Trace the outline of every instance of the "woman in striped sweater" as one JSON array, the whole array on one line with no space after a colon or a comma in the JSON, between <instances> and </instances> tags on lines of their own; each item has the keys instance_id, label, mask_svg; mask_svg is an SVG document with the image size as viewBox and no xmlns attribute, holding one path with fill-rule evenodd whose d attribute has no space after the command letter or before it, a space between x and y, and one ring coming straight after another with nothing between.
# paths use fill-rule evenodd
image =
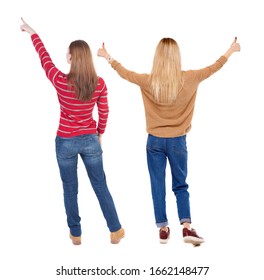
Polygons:
<instances>
[{"instance_id":1,"label":"woman in striped sweater","mask_svg":"<svg viewBox=\"0 0 264 280\"><path fill-rule=\"evenodd\" d=\"M109 112L107 96L107 88L103 79L97 76L94 66L91 52L89 46L86 42L81 40L73 41L68 48L67 57L67 61L70 65L70 70L68 74L65 74L55 67L45 47L37 33L22 19L21 30L30 34L33 45L40 58L41 64L45 72L47 77L55 88L60 105L60 119L56 139L56 155L64 192L64 203L67 217L67 221L70 232L70 237L74 245L81 245L81 228L77 197L78 195L78 180L77 171L78 155L83 161L92 186L98 199L103 214L110 232L110 237L111 243L116 244L124 237L124 230L121 226L112 197L107 186L103 165L102 156L101 139L106 127ZM97 104L98 112L98 124L93 118L92 112Z\"/></svg>"}]
</instances>

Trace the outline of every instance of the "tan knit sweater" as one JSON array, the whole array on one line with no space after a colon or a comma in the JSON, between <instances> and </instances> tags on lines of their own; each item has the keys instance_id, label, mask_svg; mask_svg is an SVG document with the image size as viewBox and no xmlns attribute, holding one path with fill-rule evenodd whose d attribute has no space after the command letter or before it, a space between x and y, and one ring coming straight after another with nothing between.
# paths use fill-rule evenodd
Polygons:
<instances>
[{"instance_id":1,"label":"tan knit sweater","mask_svg":"<svg viewBox=\"0 0 264 280\"><path fill-rule=\"evenodd\" d=\"M158 137L175 137L185 135L190 131L197 91L198 86L200 82L209 77L220 69L227 61L227 57L221 56L214 64L199 70L195 70L183 71L183 76L184 84L176 99L175 103L169 105L165 104L157 104L152 97L150 83L150 74L140 74L128 70L121 65L118 61L114 60L111 63L112 68L115 69L120 76L130 82L136 84L140 87L144 103L146 122L146 130L148 133Z\"/></svg>"}]
</instances>

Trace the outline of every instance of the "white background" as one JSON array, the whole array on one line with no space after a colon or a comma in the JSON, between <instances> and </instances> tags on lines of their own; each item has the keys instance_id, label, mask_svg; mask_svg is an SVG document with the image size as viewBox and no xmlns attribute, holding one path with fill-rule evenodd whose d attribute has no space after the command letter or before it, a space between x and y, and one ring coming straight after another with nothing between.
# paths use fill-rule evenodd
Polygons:
<instances>
[{"instance_id":1,"label":"white background","mask_svg":"<svg viewBox=\"0 0 264 280\"><path fill-rule=\"evenodd\" d=\"M0 112L1 130L1 171L0 222L1 262L0 279L107 279L102 276L85 276L65 277L56 276L56 269L61 267L102 268L137 268L147 271L139 276L114 277L118 279L172 279L236 279L243 278L260 279L263 248L263 166L263 54L263 15L261 7L262 1L224 1L194 0L184 1L168 0L138 1L105 0L97 1L47 1L11 0L2 3L0 11L1 35L1 108ZM171 229L171 238L167 246L158 243L158 231L155 225L145 153L146 137L144 111L139 87L120 78L103 59L96 56L97 50L104 41L108 52L127 68L139 72L150 72L156 44L163 37L173 37L180 44L183 69L199 69L212 63L228 49L236 35L241 45L241 52L234 54L220 71L199 86L192 131L187 136L189 155L189 180L193 226L206 241L201 247L195 248L182 242L181 229L177 217L175 199L172 192L169 166L167 180L167 211ZM83 245L75 247L69 241L62 195L62 188L56 161L54 141L59 118L59 107L55 91L45 76L28 34L20 32L21 16L39 33L56 66L66 73L70 69L65 60L66 51L70 42L77 39L87 40L93 52L97 73L104 78L108 87L110 111L107 129L103 139L104 162L107 179L122 224L126 231L126 236L119 245L110 245L109 233L81 161L79 165L79 203L83 232ZM157 267L210 266L208 276L149 276L151 266Z\"/></svg>"}]
</instances>

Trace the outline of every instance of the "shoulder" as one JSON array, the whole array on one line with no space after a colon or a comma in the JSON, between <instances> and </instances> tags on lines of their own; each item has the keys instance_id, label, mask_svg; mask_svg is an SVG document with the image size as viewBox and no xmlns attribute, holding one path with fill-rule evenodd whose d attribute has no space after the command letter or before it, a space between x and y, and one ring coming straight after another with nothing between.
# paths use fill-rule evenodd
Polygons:
<instances>
[{"instance_id":1,"label":"shoulder","mask_svg":"<svg viewBox=\"0 0 264 280\"><path fill-rule=\"evenodd\" d=\"M98 76L98 83L105 83L104 79L102 77Z\"/></svg>"},{"instance_id":2,"label":"shoulder","mask_svg":"<svg viewBox=\"0 0 264 280\"><path fill-rule=\"evenodd\" d=\"M185 70L187 71L182 71L182 77L186 79L189 78L194 77L196 74L196 70Z\"/></svg>"},{"instance_id":3,"label":"shoulder","mask_svg":"<svg viewBox=\"0 0 264 280\"><path fill-rule=\"evenodd\" d=\"M98 76L98 86L100 87L104 87L106 85L105 81L102 77Z\"/></svg>"},{"instance_id":4,"label":"shoulder","mask_svg":"<svg viewBox=\"0 0 264 280\"><path fill-rule=\"evenodd\" d=\"M97 90L104 91L102 90L107 90L106 84L104 79L102 77L98 76L97 89Z\"/></svg>"}]
</instances>

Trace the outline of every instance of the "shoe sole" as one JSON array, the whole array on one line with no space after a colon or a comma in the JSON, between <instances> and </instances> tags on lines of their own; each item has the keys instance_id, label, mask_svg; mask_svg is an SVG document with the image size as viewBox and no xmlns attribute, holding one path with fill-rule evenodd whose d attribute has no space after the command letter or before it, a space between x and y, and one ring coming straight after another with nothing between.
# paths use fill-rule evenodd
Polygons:
<instances>
[{"instance_id":1,"label":"shoe sole","mask_svg":"<svg viewBox=\"0 0 264 280\"><path fill-rule=\"evenodd\" d=\"M185 243L189 243L194 245L195 246L200 246L202 242L203 244L204 242L204 240L199 238L188 236L187 236L183 238L183 240Z\"/></svg>"},{"instance_id":2,"label":"shoe sole","mask_svg":"<svg viewBox=\"0 0 264 280\"><path fill-rule=\"evenodd\" d=\"M167 239L160 239L160 243L163 244L167 244L170 238L170 237L169 235Z\"/></svg>"},{"instance_id":3,"label":"shoe sole","mask_svg":"<svg viewBox=\"0 0 264 280\"><path fill-rule=\"evenodd\" d=\"M166 240L160 239L160 244L167 244L168 242L168 240Z\"/></svg>"},{"instance_id":4,"label":"shoe sole","mask_svg":"<svg viewBox=\"0 0 264 280\"><path fill-rule=\"evenodd\" d=\"M73 245L81 245L81 242L76 242L72 241Z\"/></svg>"}]
</instances>

